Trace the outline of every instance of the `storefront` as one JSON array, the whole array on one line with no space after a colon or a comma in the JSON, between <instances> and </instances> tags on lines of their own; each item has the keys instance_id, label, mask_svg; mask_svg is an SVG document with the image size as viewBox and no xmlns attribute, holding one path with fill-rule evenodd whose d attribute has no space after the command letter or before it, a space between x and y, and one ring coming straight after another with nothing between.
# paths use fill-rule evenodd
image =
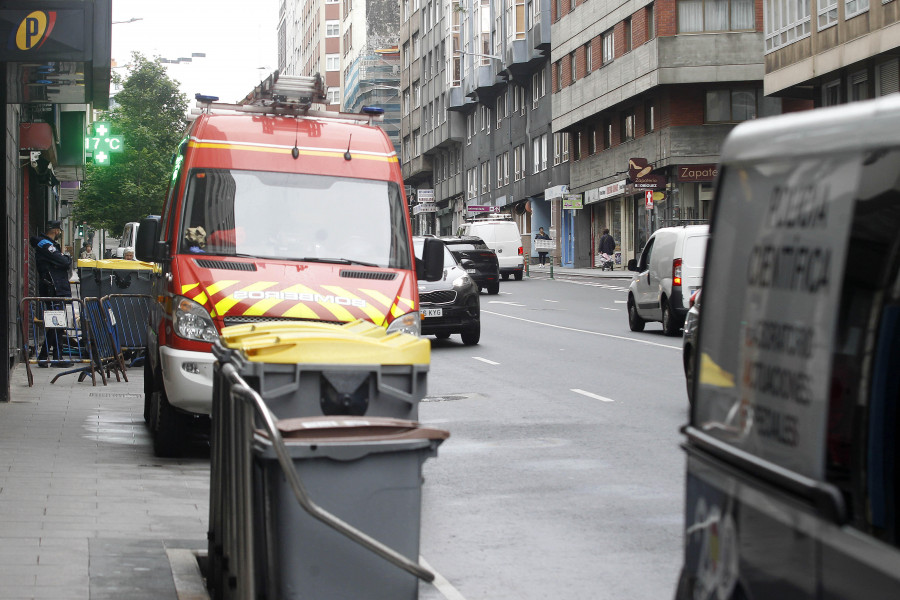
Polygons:
<instances>
[{"instance_id":1,"label":"storefront","mask_svg":"<svg viewBox=\"0 0 900 600\"><path fill-rule=\"evenodd\" d=\"M585 209L590 212L591 230L591 252L592 260L591 267L596 266L596 257L599 240L603 233L603 229L609 229L610 234L616 241L616 251L615 258L617 268L626 262L622 260L628 253L623 254L623 249L627 247L627 242L623 233L626 229L625 193L626 181L622 180L615 183L585 191L584 196Z\"/></svg>"}]
</instances>

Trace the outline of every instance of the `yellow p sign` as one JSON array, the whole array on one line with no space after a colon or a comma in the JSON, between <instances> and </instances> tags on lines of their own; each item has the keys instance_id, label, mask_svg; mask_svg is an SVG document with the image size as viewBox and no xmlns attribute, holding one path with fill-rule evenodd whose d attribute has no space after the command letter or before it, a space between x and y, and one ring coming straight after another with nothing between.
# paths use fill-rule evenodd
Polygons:
<instances>
[{"instance_id":1,"label":"yellow p sign","mask_svg":"<svg viewBox=\"0 0 900 600\"><path fill-rule=\"evenodd\" d=\"M53 29L56 19L56 11L34 11L23 19L18 28L16 34L16 44L19 49L24 51L38 48L46 41Z\"/></svg>"}]
</instances>

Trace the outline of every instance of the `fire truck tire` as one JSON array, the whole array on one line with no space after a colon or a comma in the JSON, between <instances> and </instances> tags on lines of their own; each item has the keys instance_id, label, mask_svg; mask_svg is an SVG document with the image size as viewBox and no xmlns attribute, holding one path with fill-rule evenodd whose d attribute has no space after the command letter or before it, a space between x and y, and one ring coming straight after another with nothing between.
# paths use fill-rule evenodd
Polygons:
<instances>
[{"instance_id":1,"label":"fire truck tire","mask_svg":"<svg viewBox=\"0 0 900 600\"><path fill-rule=\"evenodd\" d=\"M154 375L149 358L145 354L144 361L144 409L143 413L144 419L147 424L150 424L152 395L155 387Z\"/></svg>"},{"instance_id":2,"label":"fire truck tire","mask_svg":"<svg viewBox=\"0 0 900 600\"><path fill-rule=\"evenodd\" d=\"M155 393L156 414L155 425L152 431L153 435L154 452L158 457L171 458L178 457L183 454L184 444L187 434L186 419L184 415L171 406L167 398L164 388L160 387Z\"/></svg>"}]
</instances>

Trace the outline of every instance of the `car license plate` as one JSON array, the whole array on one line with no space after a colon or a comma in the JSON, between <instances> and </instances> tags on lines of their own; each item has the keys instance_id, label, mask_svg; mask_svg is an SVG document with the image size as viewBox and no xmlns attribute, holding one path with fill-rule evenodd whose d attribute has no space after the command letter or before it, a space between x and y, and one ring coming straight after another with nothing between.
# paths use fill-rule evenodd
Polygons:
<instances>
[{"instance_id":1,"label":"car license plate","mask_svg":"<svg viewBox=\"0 0 900 600\"><path fill-rule=\"evenodd\" d=\"M471 268L470 269L466 269L467 273L477 273L477 269Z\"/></svg>"},{"instance_id":2,"label":"car license plate","mask_svg":"<svg viewBox=\"0 0 900 600\"><path fill-rule=\"evenodd\" d=\"M422 318L435 317L442 317L442 308L425 308L427 309L422 309L421 314Z\"/></svg>"}]
</instances>

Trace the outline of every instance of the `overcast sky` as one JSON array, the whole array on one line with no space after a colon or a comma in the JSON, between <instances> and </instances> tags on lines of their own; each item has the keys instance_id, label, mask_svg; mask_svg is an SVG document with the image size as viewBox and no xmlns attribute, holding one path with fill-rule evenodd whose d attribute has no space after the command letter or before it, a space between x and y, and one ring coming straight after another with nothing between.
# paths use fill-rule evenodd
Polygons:
<instances>
[{"instance_id":1,"label":"overcast sky","mask_svg":"<svg viewBox=\"0 0 900 600\"><path fill-rule=\"evenodd\" d=\"M241 99L277 68L277 38L278 0L112 0L112 58L121 66L128 62L134 49L149 57L157 55L169 59L191 57L192 53L205 53L205 58L193 58L193 63L168 65L169 76L179 81L193 108L195 93L219 96L222 101L233 102ZM131 23L119 23L133 18L142 19Z\"/></svg>"}]
</instances>

